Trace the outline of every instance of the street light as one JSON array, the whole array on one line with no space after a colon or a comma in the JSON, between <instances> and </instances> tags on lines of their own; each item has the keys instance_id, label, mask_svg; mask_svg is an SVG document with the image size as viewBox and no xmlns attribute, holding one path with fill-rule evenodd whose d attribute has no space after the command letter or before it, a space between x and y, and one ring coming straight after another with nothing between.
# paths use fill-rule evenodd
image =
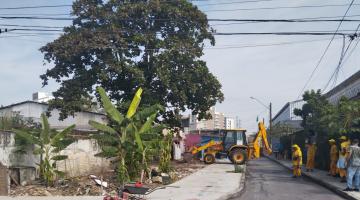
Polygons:
<instances>
[{"instance_id":1,"label":"street light","mask_svg":"<svg viewBox=\"0 0 360 200\"><path fill-rule=\"evenodd\" d=\"M272 105L271 101L268 107L265 103L264 103L258 99L254 97L251 96L250 99L254 100L259 103L267 109L269 110L269 118L270 116L269 121L269 133L271 133L272 123Z\"/></svg>"}]
</instances>

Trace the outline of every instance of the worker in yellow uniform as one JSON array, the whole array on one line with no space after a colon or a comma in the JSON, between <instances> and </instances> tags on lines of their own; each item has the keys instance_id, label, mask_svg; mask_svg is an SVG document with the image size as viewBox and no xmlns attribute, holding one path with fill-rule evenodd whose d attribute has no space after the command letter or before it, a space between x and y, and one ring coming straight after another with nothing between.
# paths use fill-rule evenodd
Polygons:
<instances>
[{"instance_id":1,"label":"worker in yellow uniform","mask_svg":"<svg viewBox=\"0 0 360 200\"><path fill-rule=\"evenodd\" d=\"M331 139L329 140L330 148L330 166L329 175L330 175L335 177L337 174L337 170L338 154L338 149L336 143L337 142L333 139Z\"/></svg>"},{"instance_id":2,"label":"worker in yellow uniform","mask_svg":"<svg viewBox=\"0 0 360 200\"><path fill-rule=\"evenodd\" d=\"M312 172L315 166L315 156L317 148L315 144L313 143L308 143L307 146L307 158L306 167L306 171L309 172L309 171Z\"/></svg>"},{"instance_id":3,"label":"worker in yellow uniform","mask_svg":"<svg viewBox=\"0 0 360 200\"><path fill-rule=\"evenodd\" d=\"M298 145L294 144L292 147L292 157L293 173L293 178L300 177L301 175L302 156L302 153L300 147Z\"/></svg>"},{"instance_id":4,"label":"worker in yellow uniform","mask_svg":"<svg viewBox=\"0 0 360 200\"><path fill-rule=\"evenodd\" d=\"M346 182L346 158L348 154L348 151L350 144L346 137L347 136L341 136L340 139L340 147L339 156L337 164L338 170L339 168L339 173L341 180L341 182Z\"/></svg>"}]
</instances>

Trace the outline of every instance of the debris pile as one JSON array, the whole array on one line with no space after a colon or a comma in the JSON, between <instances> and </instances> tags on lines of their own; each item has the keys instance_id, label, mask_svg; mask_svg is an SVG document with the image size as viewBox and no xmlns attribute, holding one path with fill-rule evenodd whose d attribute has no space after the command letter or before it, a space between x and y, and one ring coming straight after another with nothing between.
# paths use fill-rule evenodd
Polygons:
<instances>
[{"instance_id":1,"label":"debris pile","mask_svg":"<svg viewBox=\"0 0 360 200\"><path fill-rule=\"evenodd\" d=\"M102 179L99 174L95 175L90 175L84 176L74 177L70 179L62 179L56 182L53 187L47 187L39 183L33 185L23 186L12 185L10 195L13 196L87 196L85 195L94 196L98 196L108 194L112 192L118 191L119 185L116 179L116 175L114 171L103 173ZM174 182L179 180L191 174L204 167L205 166L202 162L191 163L187 163L173 162L172 164L174 171L167 173L162 173L154 166L152 167L151 174L151 179L145 180L144 184L152 188L157 187L163 185L167 185Z\"/></svg>"}]
</instances>

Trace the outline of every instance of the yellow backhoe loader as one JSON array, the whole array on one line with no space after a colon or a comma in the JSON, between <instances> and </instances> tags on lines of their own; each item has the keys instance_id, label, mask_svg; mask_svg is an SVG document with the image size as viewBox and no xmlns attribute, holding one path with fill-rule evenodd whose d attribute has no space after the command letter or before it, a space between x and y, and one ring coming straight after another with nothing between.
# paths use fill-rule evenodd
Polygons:
<instances>
[{"instance_id":1,"label":"yellow backhoe loader","mask_svg":"<svg viewBox=\"0 0 360 200\"><path fill-rule=\"evenodd\" d=\"M232 163L237 164L244 164L248 159L259 158L260 156L260 148L261 150L260 142L262 141L266 150L269 155L272 151L268 143L266 130L264 125L261 121L258 125L259 129L258 133L252 142L248 144L245 135L246 129L219 130L223 134L222 141L218 142L213 140L203 145L195 146L191 148L191 152L186 153L188 154L195 155L200 152L204 150L204 155L203 159L206 164L210 164L214 163L216 158L222 158L227 157ZM189 161L189 156L184 155L185 160Z\"/></svg>"}]
</instances>

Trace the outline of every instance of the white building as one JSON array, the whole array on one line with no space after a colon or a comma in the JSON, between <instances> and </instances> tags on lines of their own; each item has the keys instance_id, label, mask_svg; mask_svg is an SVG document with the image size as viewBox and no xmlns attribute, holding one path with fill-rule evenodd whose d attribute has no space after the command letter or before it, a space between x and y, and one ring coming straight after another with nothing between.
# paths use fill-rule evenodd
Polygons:
<instances>
[{"instance_id":1,"label":"white building","mask_svg":"<svg viewBox=\"0 0 360 200\"><path fill-rule=\"evenodd\" d=\"M342 97L346 97L350 99L360 99L360 70L354 74L344 81L331 90L325 94L324 95L330 103L335 104L337 104L341 98Z\"/></svg>"},{"instance_id":2,"label":"white building","mask_svg":"<svg viewBox=\"0 0 360 200\"><path fill-rule=\"evenodd\" d=\"M92 120L104 123L106 123L106 116L102 114L98 113L85 111L79 112L74 114L74 116L69 116L65 120L59 121L60 111L55 109L51 111L50 115L51 115L48 119L51 128L58 129L60 130L69 126L75 124L77 130L92 130L93 128L88 124L89 120ZM22 102L3 107L0 108L0 116L4 116L16 113L22 118L26 120L32 120L39 123L41 114L48 111L48 104L34 101L26 101Z\"/></svg>"},{"instance_id":3,"label":"white building","mask_svg":"<svg viewBox=\"0 0 360 200\"><path fill-rule=\"evenodd\" d=\"M216 111L214 107L212 107L211 109L210 107L209 113L211 114L212 118L208 120L198 120L197 116L195 115L191 115L189 118L190 123L189 128L190 126L190 131L197 130L208 130L221 129L225 129L225 117L224 113L218 112Z\"/></svg>"},{"instance_id":4,"label":"white building","mask_svg":"<svg viewBox=\"0 0 360 200\"><path fill-rule=\"evenodd\" d=\"M225 120L225 129L235 129L236 128L235 121L233 118L226 117Z\"/></svg>"},{"instance_id":5,"label":"white building","mask_svg":"<svg viewBox=\"0 0 360 200\"><path fill-rule=\"evenodd\" d=\"M305 102L302 100L296 100L298 101L289 102L283 106L281 110L274 116L272 120L273 126L278 125L287 125L293 128L297 129L301 129L301 123L302 119L300 116L296 116L294 113L294 109L296 108L301 109Z\"/></svg>"},{"instance_id":6,"label":"white building","mask_svg":"<svg viewBox=\"0 0 360 200\"><path fill-rule=\"evenodd\" d=\"M43 92L35 92L37 93L33 93L33 101L41 103L46 103L55 98L51 95L47 93Z\"/></svg>"},{"instance_id":7,"label":"white building","mask_svg":"<svg viewBox=\"0 0 360 200\"><path fill-rule=\"evenodd\" d=\"M83 111L75 113L74 116L70 116L63 120L59 120L59 110L52 110L48 119L51 128L61 130L75 123L76 127L73 133L72 133L77 140L63 151L65 153L69 156L67 160L59 161L57 166L57 168L66 172L68 176L76 176L89 173L95 173L100 169L109 166L109 161L95 156L101 149L95 140L88 138L89 134L98 133L88 123L90 119L102 123L107 123L107 119L105 115L99 113ZM18 177L19 182L31 180L35 180L36 169L39 158L30 152L24 155L15 154L13 151L16 147L14 138L15 134L10 131L0 131L0 162L16 174L22 174ZM15 114L25 120L32 120L33 122L40 123L40 115L48 111L48 104L40 102L47 98L40 95L35 98L41 101L26 101L10 105L4 107L0 107L0 116L13 116Z\"/></svg>"}]
</instances>

